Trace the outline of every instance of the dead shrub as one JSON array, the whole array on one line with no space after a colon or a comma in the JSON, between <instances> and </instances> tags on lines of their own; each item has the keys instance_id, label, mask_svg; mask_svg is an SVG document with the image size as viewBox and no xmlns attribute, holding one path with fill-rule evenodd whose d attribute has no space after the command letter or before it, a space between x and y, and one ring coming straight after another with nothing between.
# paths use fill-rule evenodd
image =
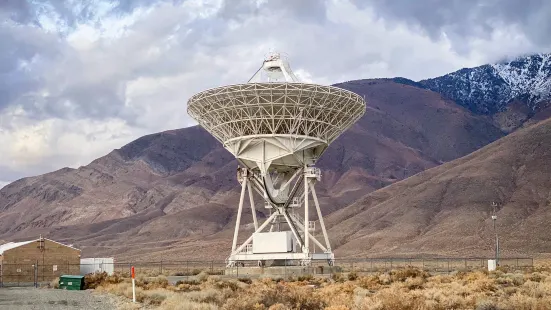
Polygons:
<instances>
[{"instance_id":1,"label":"dead shrub","mask_svg":"<svg viewBox=\"0 0 551 310\"><path fill-rule=\"evenodd\" d=\"M426 282L425 278L419 277L413 277L415 278L410 277L405 280L405 285L409 290L422 289L425 282Z\"/></svg>"},{"instance_id":2,"label":"dead shrub","mask_svg":"<svg viewBox=\"0 0 551 310\"><path fill-rule=\"evenodd\" d=\"M58 289L59 287L59 279L60 281L59 277L58 277L48 283L49 288L53 288Z\"/></svg>"},{"instance_id":3,"label":"dead shrub","mask_svg":"<svg viewBox=\"0 0 551 310\"><path fill-rule=\"evenodd\" d=\"M210 276L207 272L203 271L201 272L197 275L196 276L197 280L201 282L205 282L208 278Z\"/></svg>"},{"instance_id":4,"label":"dead shrub","mask_svg":"<svg viewBox=\"0 0 551 310\"><path fill-rule=\"evenodd\" d=\"M238 278L238 281L243 283L250 284L252 283L252 279L248 278Z\"/></svg>"},{"instance_id":5,"label":"dead shrub","mask_svg":"<svg viewBox=\"0 0 551 310\"><path fill-rule=\"evenodd\" d=\"M177 285L183 284L192 285L200 285L201 283L196 279L192 278L188 278L188 279L179 280L174 284Z\"/></svg>"},{"instance_id":6,"label":"dead shrub","mask_svg":"<svg viewBox=\"0 0 551 310\"><path fill-rule=\"evenodd\" d=\"M358 277L357 273L355 272L349 272L347 276L349 281L355 281Z\"/></svg>"},{"instance_id":7,"label":"dead shrub","mask_svg":"<svg viewBox=\"0 0 551 310\"><path fill-rule=\"evenodd\" d=\"M297 280L302 282L307 281L311 281L313 279L313 275L309 274L305 274L307 275L301 275L297 277Z\"/></svg>"},{"instance_id":8,"label":"dead shrub","mask_svg":"<svg viewBox=\"0 0 551 310\"><path fill-rule=\"evenodd\" d=\"M314 290L306 286L293 283L275 283L272 281L260 281L252 284L247 291L234 297L228 298L223 306L223 309L230 310L245 310L266 309L272 306L280 304L291 309L302 309L306 310L323 309L325 304L318 294L314 294Z\"/></svg>"},{"instance_id":9,"label":"dead shrub","mask_svg":"<svg viewBox=\"0 0 551 310\"><path fill-rule=\"evenodd\" d=\"M204 287L217 289L219 290L228 289L232 291L236 291L243 288L247 287L247 284L239 281L233 280L228 281L224 280L220 280L215 278L210 278L204 283Z\"/></svg>"},{"instance_id":10,"label":"dead shrub","mask_svg":"<svg viewBox=\"0 0 551 310\"><path fill-rule=\"evenodd\" d=\"M195 302L213 304L218 304L223 303L226 294L223 294L226 292L210 288L212 289L207 289L199 291L192 291L181 294L188 299Z\"/></svg>"},{"instance_id":11,"label":"dead shrub","mask_svg":"<svg viewBox=\"0 0 551 310\"><path fill-rule=\"evenodd\" d=\"M390 272L391 281L393 282L397 282L398 281L403 282L408 278L426 278L430 275L426 272L417 268L410 267L406 267L408 268L394 270Z\"/></svg>"},{"instance_id":12,"label":"dead shrub","mask_svg":"<svg viewBox=\"0 0 551 310\"><path fill-rule=\"evenodd\" d=\"M546 278L546 276L539 272L534 272L528 275L527 276L528 280L532 281L533 282L540 282Z\"/></svg>"},{"instance_id":13,"label":"dead shrub","mask_svg":"<svg viewBox=\"0 0 551 310\"><path fill-rule=\"evenodd\" d=\"M115 284L120 283L124 280L123 279L118 273L116 273L110 276L105 272L101 272L103 273L94 273L86 274L84 278L84 288L87 289L94 289L103 284Z\"/></svg>"},{"instance_id":14,"label":"dead shrub","mask_svg":"<svg viewBox=\"0 0 551 310\"><path fill-rule=\"evenodd\" d=\"M344 275L343 277L342 273L335 273L331 275L332 280L336 282L344 282L345 280Z\"/></svg>"},{"instance_id":15,"label":"dead shrub","mask_svg":"<svg viewBox=\"0 0 551 310\"><path fill-rule=\"evenodd\" d=\"M383 284L384 285L388 285L392 283L392 279L389 273L381 273L383 274L379 274L378 279L379 277L379 283Z\"/></svg>"},{"instance_id":16,"label":"dead shrub","mask_svg":"<svg viewBox=\"0 0 551 310\"><path fill-rule=\"evenodd\" d=\"M379 277L372 275L368 275L370 276L366 276L360 277L357 281L357 285L362 288L371 290L376 289L378 289L381 285L382 284Z\"/></svg>"},{"instance_id":17,"label":"dead shrub","mask_svg":"<svg viewBox=\"0 0 551 310\"><path fill-rule=\"evenodd\" d=\"M172 273L173 276L196 276L203 272L206 272L202 269L191 269L193 270L181 271L180 271Z\"/></svg>"},{"instance_id":18,"label":"dead shrub","mask_svg":"<svg viewBox=\"0 0 551 310\"><path fill-rule=\"evenodd\" d=\"M136 286L142 288L146 290L151 290L159 288L165 288L169 285L167 277L163 275L159 275L161 276L147 278L143 277L139 277L136 281Z\"/></svg>"},{"instance_id":19,"label":"dead shrub","mask_svg":"<svg viewBox=\"0 0 551 310\"><path fill-rule=\"evenodd\" d=\"M498 306L497 305L494 301L488 300L483 300L479 302L478 302L475 309L478 310L499 310Z\"/></svg>"},{"instance_id":20,"label":"dead shrub","mask_svg":"<svg viewBox=\"0 0 551 310\"><path fill-rule=\"evenodd\" d=\"M394 286L382 289L373 295L364 298L355 305L358 310L387 309L398 310L425 309L425 302L422 296L411 295L407 294L400 290L399 286L393 285Z\"/></svg>"},{"instance_id":21,"label":"dead shrub","mask_svg":"<svg viewBox=\"0 0 551 310\"><path fill-rule=\"evenodd\" d=\"M310 280L310 283L316 286L316 287L320 287L320 286L325 284L329 282L329 278L323 277L314 277L314 278Z\"/></svg>"},{"instance_id":22,"label":"dead shrub","mask_svg":"<svg viewBox=\"0 0 551 310\"><path fill-rule=\"evenodd\" d=\"M447 275L435 275L430 278L430 282L439 284L443 284L452 283L454 280L455 279L451 276ZM458 274L457 278L460 280L463 279L464 275L462 274Z\"/></svg>"},{"instance_id":23,"label":"dead shrub","mask_svg":"<svg viewBox=\"0 0 551 310\"><path fill-rule=\"evenodd\" d=\"M149 291L147 290L143 291L144 299L141 301L151 305L157 306L159 305L170 296L175 293L173 293L167 290L166 290L158 288Z\"/></svg>"}]
</instances>

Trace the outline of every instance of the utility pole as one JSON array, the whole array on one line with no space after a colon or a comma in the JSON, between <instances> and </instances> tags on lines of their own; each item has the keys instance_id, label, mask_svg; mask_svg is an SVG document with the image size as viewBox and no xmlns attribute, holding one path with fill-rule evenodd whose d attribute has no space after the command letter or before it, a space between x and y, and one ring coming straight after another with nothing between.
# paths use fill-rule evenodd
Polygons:
<instances>
[{"instance_id":1,"label":"utility pole","mask_svg":"<svg viewBox=\"0 0 551 310\"><path fill-rule=\"evenodd\" d=\"M495 236L495 254L496 266L499 266L499 239L496 227L496 222L497 218L496 209L498 205L496 202L492 202L493 212L492 219L493 223L493 227Z\"/></svg>"}]
</instances>

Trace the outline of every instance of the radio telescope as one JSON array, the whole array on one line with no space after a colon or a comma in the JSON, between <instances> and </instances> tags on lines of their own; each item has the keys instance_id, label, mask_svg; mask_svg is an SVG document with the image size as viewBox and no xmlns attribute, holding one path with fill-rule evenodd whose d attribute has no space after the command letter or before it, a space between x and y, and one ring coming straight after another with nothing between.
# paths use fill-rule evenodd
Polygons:
<instances>
[{"instance_id":1,"label":"radio telescope","mask_svg":"<svg viewBox=\"0 0 551 310\"><path fill-rule=\"evenodd\" d=\"M261 67L247 83L224 86L203 91L192 96L188 102L188 114L219 141L241 164L237 171L237 178L241 185L241 191L231 253L227 260L228 266L234 266L239 263L257 261L259 266L264 266L266 261L299 261L301 265L310 265L312 260L325 260L333 266L334 258L316 194L315 185L321 178L320 169L313 166L332 142L360 118L365 113L365 101L358 94L336 87L301 83L293 73L286 58L278 53L271 53L266 56ZM254 232L243 244L237 245L245 195L248 195L253 218ZM259 223L256 214L253 191L261 196L269 215L263 223ZM313 201L324 239L322 244L315 236L315 221L310 221L310 194ZM310 240L323 252L317 253L310 247Z\"/></svg>"}]
</instances>

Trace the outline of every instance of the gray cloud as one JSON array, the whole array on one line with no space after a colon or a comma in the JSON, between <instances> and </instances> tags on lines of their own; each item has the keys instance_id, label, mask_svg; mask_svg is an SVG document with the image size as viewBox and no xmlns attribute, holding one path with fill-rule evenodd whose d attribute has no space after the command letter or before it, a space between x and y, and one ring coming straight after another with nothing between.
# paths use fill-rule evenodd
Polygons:
<instances>
[{"instance_id":1,"label":"gray cloud","mask_svg":"<svg viewBox=\"0 0 551 310\"><path fill-rule=\"evenodd\" d=\"M284 49L315 76L326 76L331 72L354 72L360 67L383 63L397 73L407 65L404 61L409 53L409 47L396 47L388 57L369 46L372 33L367 30L361 33L345 24L332 22L327 19L328 2L315 0L296 1L276 0L261 2L250 0L224 1L215 16L207 18L190 19L188 12L179 6L184 0L123 0L113 2L107 16L117 16L131 13L143 6L155 7L148 17L131 26L132 34L109 43L100 40L90 51L77 51L65 41L66 33L54 34L23 23L16 26L0 27L0 38L10 47L0 51L0 73L3 77L0 86L0 110L11 105L20 105L37 120L52 117L88 117L101 119L108 116L123 117L133 123L140 112L126 108L126 82L141 76L154 77L166 77L197 69L195 59L202 54L212 57L222 51L235 53L234 46L250 44L251 48L260 41L272 46L263 46L265 53L269 47ZM496 21L512 18L527 27L534 16L543 14L548 6L534 1L518 9L511 1L505 1L501 6L486 0L480 0L480 5L468 5L467 1L440 1L430 5L421 1L355 1L359 9L370 7L389 24L404 21L426 30L436 41L445 30L451 37L464 42L468 36L488 37ZM34 5L24 4L20 1L10 0L2 4L16 21L35 21L40 12L54 12L69 25L74 26L76 21L98 22L97 1L89 0L83 1L76 7L69 6L69 1L36 1ZM168 37L170 42L159 57L151 56L151 51L168 44ZM231 19L245 25L234 30L227 28ZM468 44L455 44L457 50L469 52ZM47 95L32 91L38 89L48 89ZM509 13L516 9L521 12L517 17ZM20 63L30 63L27 69L22 69ZM340 50L354 44L354 50ZM330 62L323 57L333 54ZM543 28L551 22L545 20Z\"/></svg>"},{"instance_id":2,"label":"gray cloud","mask_svg":"<svg viewBox=\"0 0 551 310\"><path fill-rule=\"evenodd\" d=\"M502 29L506 26L516 26L525 34L528 39L538 46L551 47L551 18L551 2L544 0L444 0L437 1L431 0L396 0L392 1L380 0L354 0L355 4L362 8L371 7L376 14L391 24L405 22L418 27L435 39L440 39L444 31L457 45L467 43L467 38L489 38L494 31Z\"/></svg>"},{"instance_id":3,"label":"gray cloud","mask_svg":"<svg viewBox=\"0 0 551 310\"><path fill-rule=\"evenodd\" d=\"M2 0L0 3L0 11L4 12L7 17L15 22L23 24L32 24L40 27L39 17L43 14L53 14L63 23L69 27L74 27L76 23L96 20L101 17L97 11L97 0L81 0L77 1L67 0L34 0L30 1L24 0ZM106 14L128 14L139 8L146 7L163 3L168 3L179 4L186 0L107 0L103 1L109 4Z\"/></svg>"},{"instance_id":4,"label":"gray cloud","mask_svg":"<svg viewBox=\"0 0 551 310\"><path fill-rule=\"evenodd\" d=\"M254 15L261 15L280 14L288 18L299 19L305 22L312 22L316 23L325 21L326 15L326 0L303 0L299 1L279 0L272 0L264 2L260 2L256 0L224 0L222 6L218 13L219 16L225 19L233 19L242 20Z\"/></svg>"},{"instance_id":5,"label":"gray cloud","mask_svg":"<svg viewBox=\"0 0 551 310\"><path fill-rule=\"evenodd\" d=\"M76 21L92 21L98 17L92 7L93 1L83 1L79 7L69 9L67 1L37 1L34 5L24 4L19 1L9 1L2 4L11 19L18 23L0 25L0 40L5 48L0 49L0 112L9 106L21 106L32 118L43 119L51 117L83 117L102 118L110 116L125 116L131 121L135 114L128 110L122 110L125 103L125 81L150 71L161 71L176 68L166 61L155 67L154 61L147 62L136 59L144 55L143 48L152 46L169 33L169 28L174 26L175 19L160 19L161 22L149 23L140 29L140 35L134 36L132 40L122 40L110 46L99 46L95 50L84 53L77 51L66 42L66 33L54 33L42 30L42 25L35 25L38 21L37 16L44 11L57 14L63 21L72 27ZM129 13L141 5L152 1L118 1L111 11L119 14L123 12ZM134 59L135 66L124 71L101 75L103 69L115 68ZM39 90L46 90L47 94L42 94ZM181 1L171 1L177 3Z\"/></svg>"},{"instance_id":6,"label":"gray cloud","mask_svg":"<svg viewBox=\"0 0 551 310\"><path fill-rule=\"evenodd\" d=\"M42 83L40 75L33 71L33 67L40 66L41 62L51 60L59 55L59 50L56 49L57 45L57 37L52 34L45 33L34 27L19 25L21 26L12 26L0 27L0 42L2 42L2 48L0 48L0 112L8 105L19 99L24 94L38 88ZM32 109L32 107L25 104L26 108Z\"/></svg>"}]
</instances>

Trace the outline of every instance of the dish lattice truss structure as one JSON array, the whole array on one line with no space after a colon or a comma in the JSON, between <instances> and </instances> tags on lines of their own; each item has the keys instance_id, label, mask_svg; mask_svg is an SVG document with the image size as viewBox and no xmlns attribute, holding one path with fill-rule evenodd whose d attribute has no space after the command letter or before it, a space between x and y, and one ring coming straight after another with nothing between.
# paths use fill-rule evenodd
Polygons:
<instances>
[{"instance_id":1,"label":"dish lattice truss structure","mask_svg":"<svg viewBox=\"0 0 551 310\"><path fill-rule=\"evenodd\" d=\"M290 68L286 58L273 52L266 57L261 67L247 83L218 87L201 92L191 97L188 102L188 113L234 155L241 165L237 172L242 189L231 255L228 259L229 266L246 261L257 261L262 265L268 260L297 260L307 265L313 259L327 259L331 264L334 259L313 185L321 179L321 173L314 165L330 144L361 117L365 111L365 100L357 94L337 87L305 83L300 83ZM255 233L237 248L237 242L241 215L246 188L249 193L255 228ZM315 222L309 222L308 203L310 191L313 196L326 245L322 245L310 232L314 232ZM271 214L262 226L258 225L254 203L253 190L260 194ZM291 246L284 251L280 249L263 249L263 243L277 243L276 238L282 238ZM325 253L314 253L308 248L310 239ZM304 207L304 219L294 212L298 207ZM270 224L270 232L262 232ZM289 231L286 235L275 233Z\"/></svg>"}]
</instances>

